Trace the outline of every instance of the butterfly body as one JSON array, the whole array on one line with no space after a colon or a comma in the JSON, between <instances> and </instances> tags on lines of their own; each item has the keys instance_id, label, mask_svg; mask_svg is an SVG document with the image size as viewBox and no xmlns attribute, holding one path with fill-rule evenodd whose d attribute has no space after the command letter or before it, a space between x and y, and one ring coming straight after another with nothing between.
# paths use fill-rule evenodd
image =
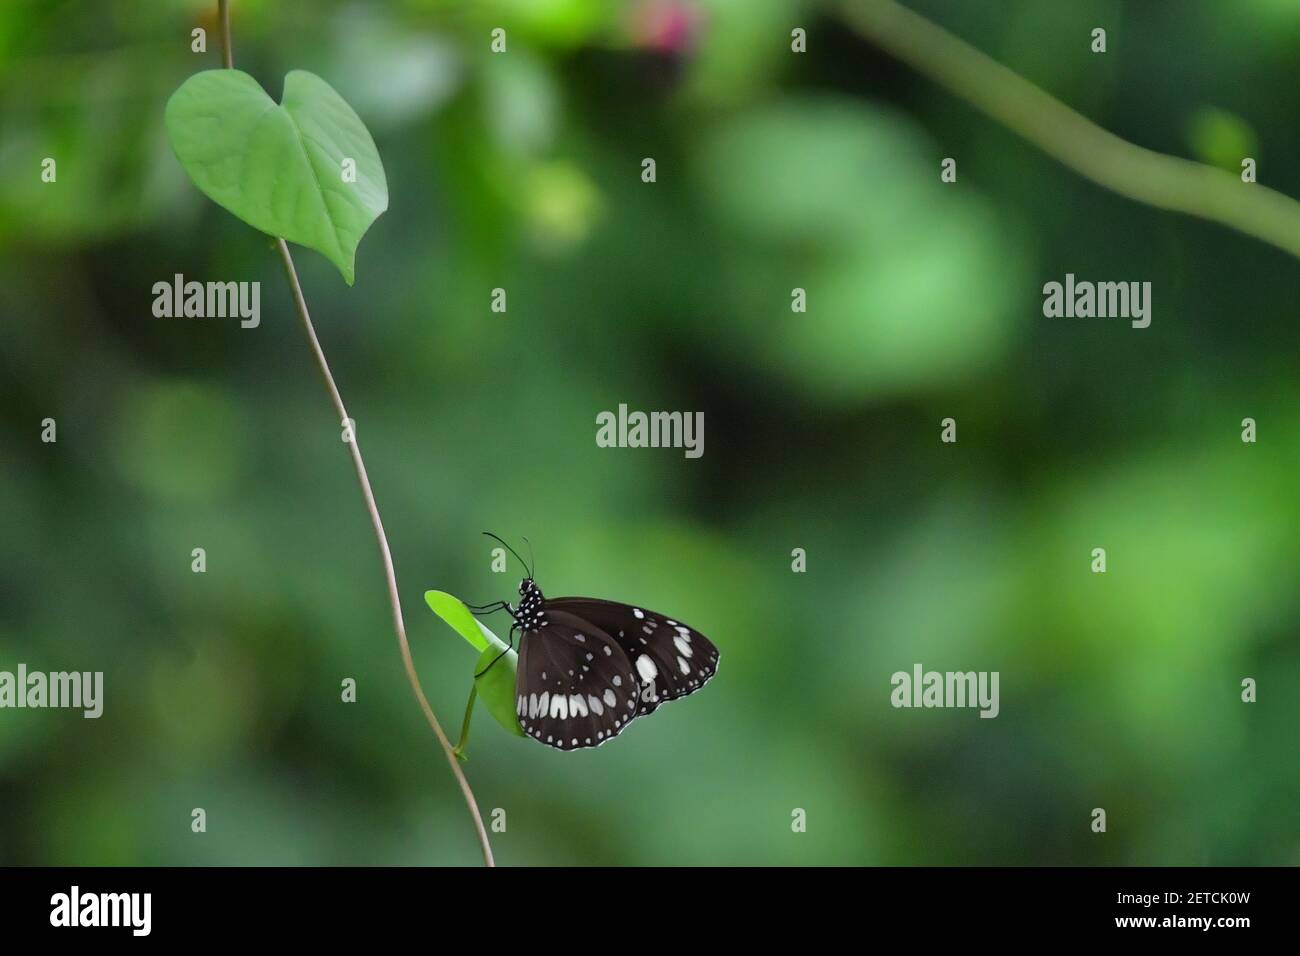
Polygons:
<instances>
[{"instance_id":1,"label":"butterfly body","mask_svg":"<svg viewBox=\"0 0 1300 956\"><path fill-rule=\"evenodd\" d=\"M709 640L686 625L653 612L620 603L582 597L546 598L530 575L521 582L519 608L505 605L521 635L517 677L517 714L525 735L563 751L599 746L620 733L636 717L647 715L664 703L696 692L716 673L719 651Z\"/></svg>"}]
</instances>

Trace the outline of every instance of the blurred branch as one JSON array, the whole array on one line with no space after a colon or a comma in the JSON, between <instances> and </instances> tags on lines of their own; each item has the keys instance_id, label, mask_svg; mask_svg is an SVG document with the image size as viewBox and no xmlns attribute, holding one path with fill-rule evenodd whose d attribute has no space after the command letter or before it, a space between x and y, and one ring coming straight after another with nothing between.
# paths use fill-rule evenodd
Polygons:
<instances>
[{"instance_id":1,"label":"blurred branch","mask_svg":"<svg viewBox=\"0 0 1300 956\"><path fill-rule=\"evenodd\" d=\"M399 649L406 675L419 705L440 744L469 809L487 866L494 866L492 851L477 803L451 744L441 727L422 689L409 647L391 553L354 428L348 445L366 506L378 542ZM321 373L340 422L347 423L351 421L314 328L288 245L283 238L276 238L277 245L309 345ZM229 30L228 0L218 0L222 29L222 49L225 68L233 68Z\"/></svg>"},{"instance_id":2,"label":"blurred branch","mask_svg":"<svg viewBox=\"0 0 1300 956\"><path fill-rule=\"evenodd\" d=\"M893 0L847 0L839 7L850 26L870 41L965 100L1079 174L1116 193L1145 204L1214 221L1271 244L1300 259L1300 201L1259 184L1245 184L1233 173L1139 147L1101 128L985 54Z\"/></svg>"}]
</instances>

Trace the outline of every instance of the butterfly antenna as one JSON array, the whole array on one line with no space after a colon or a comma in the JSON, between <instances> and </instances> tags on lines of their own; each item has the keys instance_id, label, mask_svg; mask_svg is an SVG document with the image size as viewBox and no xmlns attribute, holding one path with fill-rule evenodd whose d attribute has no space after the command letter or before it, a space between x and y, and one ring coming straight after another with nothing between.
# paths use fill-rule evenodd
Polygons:
<instances>
[{"instance_id":1,"label":"butterfly antenna","mask_svg":"<svg viewBox=\"0 0 1300 956\"><path fill-rule=\"evenodd\" d=\"M521 539L528 545L530 556L529 578L535 578L535 558L531 544L528 538L525 537Z\"/></svg>"},{"instance_id":2,"label":"butterfly antenna","mask_svg":"<svg viewBox=\"0 0 1300 956\"><path fill-rule=\"evenodd\" d=\"M532 578L532 572L528 565L511 546L498 536L490 532L484 531L483 534L496 540L510 551L528 572L528 576Z\"/></svg>"}]
</instances>

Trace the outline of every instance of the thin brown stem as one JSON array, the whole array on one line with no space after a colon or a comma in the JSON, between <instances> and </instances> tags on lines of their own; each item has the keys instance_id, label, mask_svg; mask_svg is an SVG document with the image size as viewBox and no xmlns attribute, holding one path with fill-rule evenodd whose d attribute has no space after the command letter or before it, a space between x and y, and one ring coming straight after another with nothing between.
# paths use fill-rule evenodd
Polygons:
<instances>
[{"instance_id":1,"label":"thin brown stem","mask_svg":"<svg viewBox=\"0 0 1300 956\"><path fill-rule=\"evenodd\" d=\"M284 239L277 238L276 243L293 294L294 302L310 347L342 426L349 431L348 446L368 513L378 543L399 650L408 681L429 725L437 738L468 807L487 867L495 865L489 839L473 793L460 767L452 745L441 727L422 689L409 647L391 552L353 425L315 331L289 248ZM223 62L226 68L233 68L229 22L228 0L218 0L222 31Z\"/></svg>"},{"instance_id":2,"label":"thin brown stem","mask_svg":"<svg viewBox=\"0 0 1300 956\"><path fill-rule=\"evenodd\" d=\"M221 29L221 49L224 68L233 69L233 36L230 25L229 0L218 0L218 12Z\"/></svg>"},{"instance_id":3,"label":"thin brown stem","mask_svg":"<svg viewBox=\"0 0 1300 956\"><path fill-rule=\"evenodd\" d=\"M399 649L408 680L427 721L434 732L463 793L481 845L486 865L493 866L494 862L488 837L472 791L460 767L453 747L441 727L421 687L409 648L392 558L380 514L376 504L353 424L348 414L313 326L289 248L283 239L277 239L276 243L292 290L296 308L310 347L342 426L350 432L348 445L366 506L379 546Z\"/></svg>"}]
</instances>

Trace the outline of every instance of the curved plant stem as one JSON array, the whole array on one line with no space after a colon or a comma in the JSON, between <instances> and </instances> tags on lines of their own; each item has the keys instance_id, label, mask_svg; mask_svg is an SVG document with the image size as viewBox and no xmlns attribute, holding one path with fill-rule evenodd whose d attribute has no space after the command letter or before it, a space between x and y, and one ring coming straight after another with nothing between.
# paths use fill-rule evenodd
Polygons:
<instances>
[{"instance_id":1,"label":"curved plant stem","mask_svg":"<svg viewBox=\"0 0 1300 956\"><path fill-rule=\"evenodd\" d=\"M1245 184L1233 173L1139 147L1101 128L985 54L893 0L848 0L840 5L844 18L859 34L971 104L1079 174L1116 193L1145 204L1214 221L1254 237L1300 258L1300 201L1259 184Z\"/></svg>"},{"instance_id":2,"label":"curved plant stem","mask_svg":"<svg viewBox=\"0 0 1300 956\"><path fill-rule=\"evenodd\" d=\"M229 4L228 0L218 0L218 15L221 31L221 49L223 65L225 69L233 69L233 43L230 19Z\"/></svg>"},{"instance_id":3,"label":"curved plant stem","mask_svg":"<svg viewBox=\"0 0 1300 956\"><path fill-rule=\"evenodd\" d=\"M378 542L399 650L408 681L423 713L442 749L470 812L486 865L495 866L489 839L475 798L450 742L440 725L421 687L407 638L391 552L358 443L353 428L348 445L368 513ZM314 328L288 245L281 237L276 242L308 343L323 378L340 423L352 423ZM225 68L233 68L229 22L228 0L218 0L222 31L222 51Z\"/></svg>"},{"instance_id":4,"label":"curved plant stem","mask_svg":"<svg viewBox=\"0 0 1300 956\"><path fill-rule=\"evenodd\" d=\"M462 726L460 738L454 749L454 753L462 760L467 759L466 752L471 724L471 720L477 693L477 683L471 686Z\"/></svg>"},{"instance_id":5,"label":"curved plant stem","mask_svg":"<svg viewBox=\"0 0 1300 956\"><path fill-rule=\"evenodd\" d=\"M455 751L440 725L421 687L408 644L391 553L354 429L348 445L366 506L378 541L399 649L408 680L427 721L434 732L463 793L480 842L486 866L495 866L487 834L473 794L460 766ZM275 239L292 290L296 307L312 352L319 368L341 424L351 422L312 324L290 251L284 239Z\"/></svg>"}]
</instances>

